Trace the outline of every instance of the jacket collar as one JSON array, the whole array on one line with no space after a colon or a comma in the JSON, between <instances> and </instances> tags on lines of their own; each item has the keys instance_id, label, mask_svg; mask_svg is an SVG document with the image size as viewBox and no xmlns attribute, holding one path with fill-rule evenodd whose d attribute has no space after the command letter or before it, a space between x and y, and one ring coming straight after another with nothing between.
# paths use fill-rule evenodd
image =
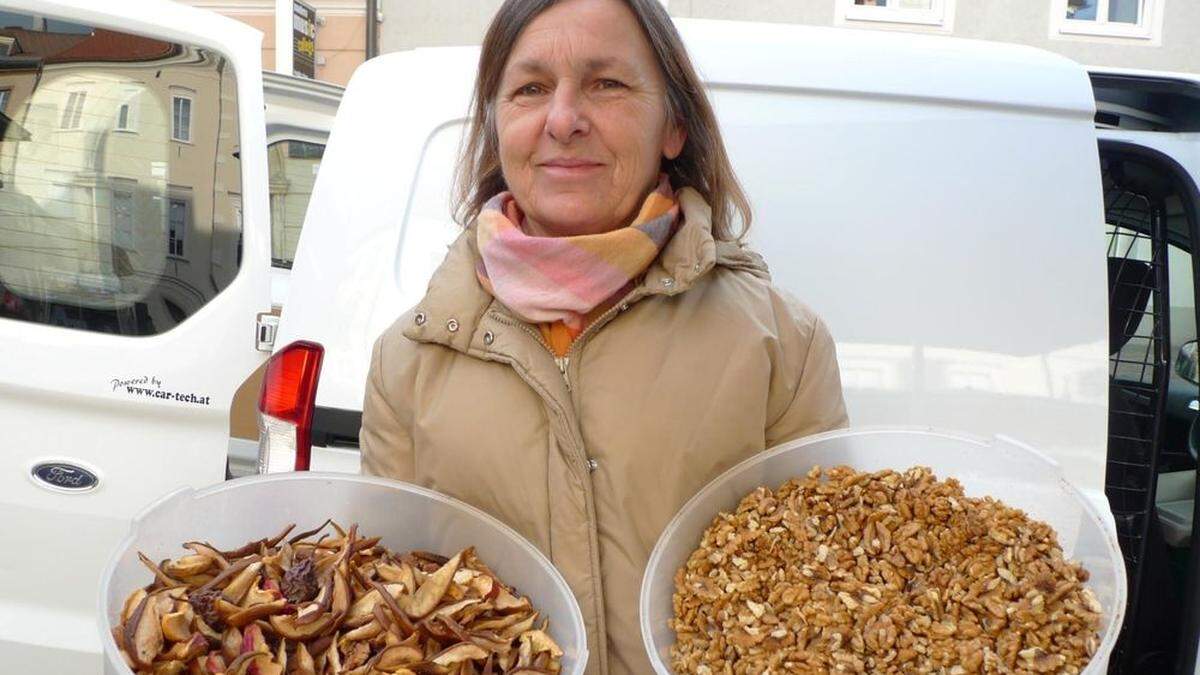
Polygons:
<instances>
[{"instance_id":1,"label":"jacket collar","mask_svg":"<svg viewBox=\"0 0 1200 675\"><path fill-rule=\"evenodd\" d=\"M517 321L508 310L479 284L476 274L476 264L479 257L473 223L452 244L446 257L431 278L425 296L411 312L412 319L404 329L405 336L416 341L438 343L465 353L482 347L485 338L480 328L484 316L491 310L498 311L512 322ZM711 209L698 192L691 188L684 188L678 192L684 222L645 273L629 297L630 302L654 295L672 296L687 291L716 266L741 270L763 278L769 278L767 267L760 256L736 242L715 241L712 234Z\"/></svg>"}]
</instances>

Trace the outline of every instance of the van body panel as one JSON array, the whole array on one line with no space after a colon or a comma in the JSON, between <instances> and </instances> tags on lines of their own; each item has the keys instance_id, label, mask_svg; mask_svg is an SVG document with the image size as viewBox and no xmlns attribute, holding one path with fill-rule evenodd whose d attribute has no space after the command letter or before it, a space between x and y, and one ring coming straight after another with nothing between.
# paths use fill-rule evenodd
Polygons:
<instances>
[{"instance_id":1,"label":"van body panel","mask_svg":"<svg viewBox=\"0 0 1200 675\"><path fill-rule=\"evenodd\" d=\"M94 673L102 671L97 610L98 577L111 551L128 530L131 517L151 501L180 486L205 486L224 479L230 402L236 388L265 358L254 346L255 312L269 311L269 238L260 34L240 22L180 4L158 0L100 4L86 0L3 0L3 9L180 44L206 51L217 64L213 72L236 76L236 116L196 90L187 109L187 142L171 146L173 152L207 151L191 120L216 119L235 124L240 146L226 157L223 146L207 160L219 168L240 158L240 185L214 184L211 190L239 197L232 209L242 217L240 242L230 242L230 250L195 264L229 265L234 245L240 243L237 270L205 303L171 329L144 336L122 335L13 319L0 319L0 342L6 355L0 370L0 428L5 442L0 450L0 541L7 542L0 549L0 660L4 670L29 674ZM36 464L49 461L65 462L91 472L99 482L92 490L72 495L51 489L32 475ZM223 221L224 232L237 232L237 219ZM92 90L88 106L98 106L105 99ZM203 107L210 104L221 112L204 119ZM9 109L17 124L25 111ZM100 106L82 112L108 115ZM86 133L109 133L93 119L99 126ZM200 250L202 240L188 245Z\"/></svg>"},{"instance_id":2,"label":"van body panel","mask_svg":"<svg viewBox=\"0 0 1200 675\"><path fill-rule=\"evenodd\" d=\"M750 244L766 256L776 283L812 306L826 319L836 340L852 425L925 424L987 435L1003 433L1034 445L1061 463L1067 476L1103 504L1107 394L1107 305L1101 189L1090 83L1085 69L1067 59L1031 48L935 37L734 22L678 20L678 24L713 98L730 154L756 212ZM311 202L292 280L294 301L283 315L278 346L302 338L322 343L326 350L316 405L360 411L371 344L388 325L417 301L458 228L450 222L449 184L478 55L476 49L420 49L372 59L357 71L346 92ZM313 466L322 466L321 448L314 449Z\"/></svg>"}]
</instances>

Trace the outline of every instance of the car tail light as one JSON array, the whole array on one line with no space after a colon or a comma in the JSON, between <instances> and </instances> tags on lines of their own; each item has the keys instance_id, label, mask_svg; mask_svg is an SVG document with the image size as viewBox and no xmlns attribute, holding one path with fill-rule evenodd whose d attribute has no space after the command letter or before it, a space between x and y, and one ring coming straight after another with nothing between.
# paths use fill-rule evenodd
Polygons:
<instances>
[{"instance_id":1,"label":"car tail light","mask_svg":"<svg viewBox=\"0 0 1200 675\"><path fill-rule=\"evenodd\" d=\"M260 473L308 470L311 456L311 425L324 349L320 344L306 341L295 341L273 355L268 361L259 396L259 450L258 469Z\"/></svg>"}]
</instances>

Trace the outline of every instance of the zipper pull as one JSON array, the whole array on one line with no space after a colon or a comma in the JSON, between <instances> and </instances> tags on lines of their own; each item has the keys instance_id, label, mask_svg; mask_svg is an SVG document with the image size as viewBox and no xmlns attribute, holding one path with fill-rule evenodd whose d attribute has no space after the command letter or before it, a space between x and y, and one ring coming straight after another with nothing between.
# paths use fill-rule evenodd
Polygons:
<instances>
[{"instance_id":1,"label":"zipper pull","mask_svg":"<svg viewBox=\"0 0 1200 675\"><path fill-rule=\"evenodd\" d=\"M556 356L554 360L558 366L568 390L572 389L571 388L567 372L569 364L569 357L565 356L559 357Z\"/></svg>"}]
</instances>

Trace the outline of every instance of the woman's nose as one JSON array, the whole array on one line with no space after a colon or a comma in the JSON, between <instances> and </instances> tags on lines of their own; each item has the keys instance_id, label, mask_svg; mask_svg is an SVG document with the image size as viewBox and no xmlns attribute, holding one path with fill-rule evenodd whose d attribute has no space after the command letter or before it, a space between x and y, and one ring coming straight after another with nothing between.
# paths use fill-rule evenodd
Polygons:
<instances>
[{"instance_id":1,"label":"woman's nose","mask_svg":"<svg viewBox=\"0 0 1200 675\"><path fill-rule=\"evenodd\" d=\"M584 135L588 132L590 125L584 112L581 107L580 96L575 88L568 86L558 86L551 99L546 121L546 130L552 139L560 143L568 143L577 135Z\"/></svg>"}]
</instances>

